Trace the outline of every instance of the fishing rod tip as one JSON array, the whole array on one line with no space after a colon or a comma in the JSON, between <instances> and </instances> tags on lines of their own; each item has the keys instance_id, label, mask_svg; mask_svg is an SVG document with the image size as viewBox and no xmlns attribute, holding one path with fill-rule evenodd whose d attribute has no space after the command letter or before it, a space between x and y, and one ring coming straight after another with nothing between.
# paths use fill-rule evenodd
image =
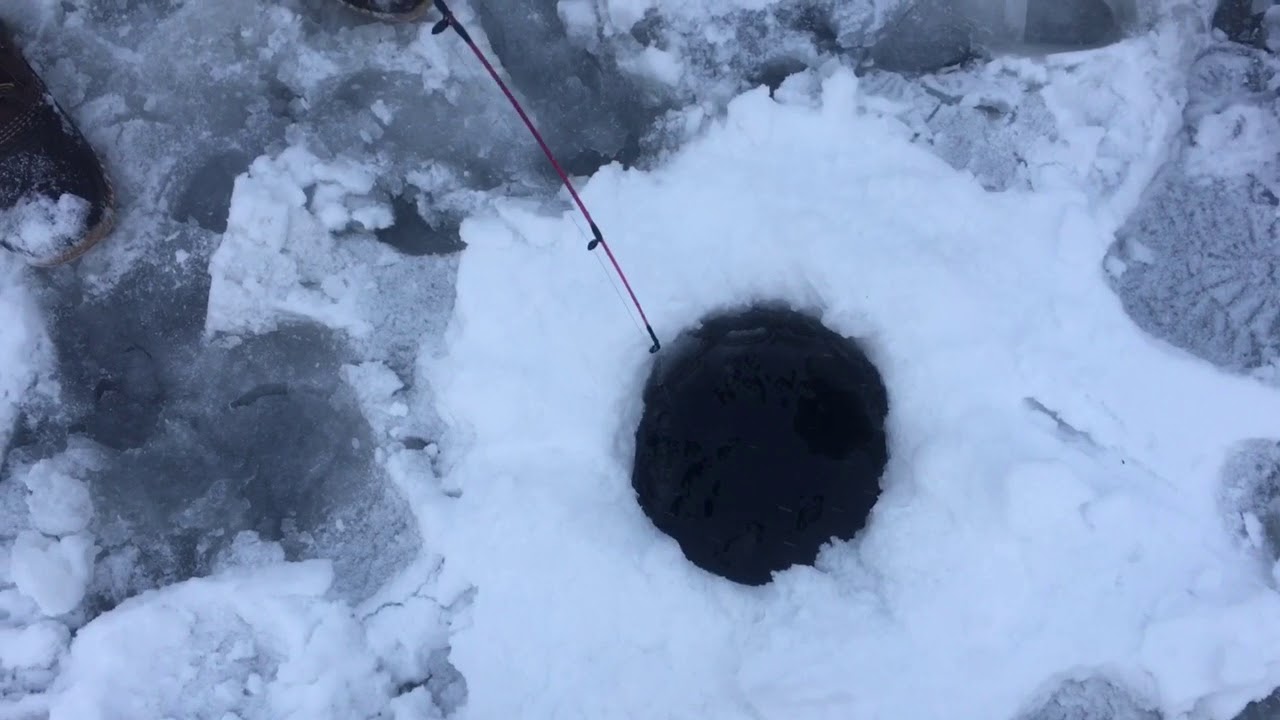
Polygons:
<instances>
[{"instance_id":1,"label":"fishing rod tip","mask_svg":"<svg viewBox=\"0 0 1280 720\"><path fill-rule=\"evenodd\" d=\"M653 343L649 350L649 354L655 354L659 352L661 348L661 344L656 334L650 325L645 327Z\"/></svg>"}]
</instances>

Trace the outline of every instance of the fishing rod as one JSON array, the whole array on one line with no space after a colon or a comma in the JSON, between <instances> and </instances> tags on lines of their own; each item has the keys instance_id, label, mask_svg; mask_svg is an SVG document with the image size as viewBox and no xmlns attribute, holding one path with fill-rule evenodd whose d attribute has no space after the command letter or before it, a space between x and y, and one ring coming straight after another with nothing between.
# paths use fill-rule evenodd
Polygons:
<instances>
[{"instance_id":1,"label":"fishing rod","mask_svg":"<svg viewBox=\"0 0 1280 720\"><path fill-rule=\"evenodd\" d=\"M561 165L522 106L485 55L443 0L434 0L434 6L443 16L432 29L432 34L437 35L452 28L470 49L502 91L538 144L574 201L578 209L589 225L593 238L588 242L587 251L593 251L598 247L603 249L624 286L644 325L653 344L649 350L650 354L659 352L661 344L651 324L628 279L598 226Z\"/></svg>"}]
</instances>

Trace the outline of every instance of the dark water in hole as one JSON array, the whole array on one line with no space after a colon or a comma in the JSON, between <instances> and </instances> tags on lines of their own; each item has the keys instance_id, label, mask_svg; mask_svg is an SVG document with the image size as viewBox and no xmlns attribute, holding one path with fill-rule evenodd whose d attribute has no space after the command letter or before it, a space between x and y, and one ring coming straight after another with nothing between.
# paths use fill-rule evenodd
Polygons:
<instances>
[{"instance_id":1,"label":"dark water in hole","mask_svg":"<svg viewBox=\"0 0 1280 720\"><path fill-rule=\"evenodd\" d=\"M1233 720L1274 720L1280 717L1280 688L1260 700L1249 703Z\"/></svg>"},{"instance_id":2,"label":"dark water in hole","mask_svg":"<svg viewBox=\"0 0 1280 720\"><path fill-rule=\"evenodd\" d=\"M853 341L840 337L809 317L786 310L756 308L736 315L711 319L676 343L667 357L656 366L645 392L645 411L638 430L633 482L640 503L655 525L678 541L688 559L706 570L738 582L758 585L769 581L772 572L799 563L813 563L820 547L832 538L851 538L863 525L880 492L879 479L888 457L884 425L888 396L877 371Z\"/></svg>"}]
</instances>

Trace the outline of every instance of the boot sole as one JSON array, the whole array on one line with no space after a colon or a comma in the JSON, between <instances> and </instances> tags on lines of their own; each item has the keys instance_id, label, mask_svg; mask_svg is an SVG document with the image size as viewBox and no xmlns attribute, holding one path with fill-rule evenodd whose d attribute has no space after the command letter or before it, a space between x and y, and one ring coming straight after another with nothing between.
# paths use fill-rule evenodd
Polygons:
<instances>
[{"instance_id":1,"label":"boot sole","mask_svg":"<svg viewBox=\"0 0 1280 720\"><path fill-rule=\"evenodd\" d=\"M432 3L426 1L416 9L401 13L383 12L354 6L343 2L344 6L350 10L363 15L384 21L396 23L406 23L419 20L427 14L432 8Z\"/></svg>"},{"instance_id":2,"label":"boot sole","mask_svg":"<svg viewBox=\"0 0 1280 720\"><path fill-rule=\"evenodd\" d=\"M52 259L44 260L33 260L29 261L32 266L43 268L49 268L69 263L79 258L99 244L114 229L115 221L115 191L99 161L99 165L105 185L102 216L97 223L88 230L77 244L64 253Z\"/></svg>"},{"instance_id":3,"label":"boot sole","mask_svg":"<svg viewBox=\"0 0 1280 720\"><path fill-rule=\"evenodd\" d=\"M115 189L99 155L94 153L94 159L103 183L102 216L81 238L75 245L65 252L50 259L41 259L27 258L26 262L33 267L48 268L68 263L80 257L93 248L113 230L115 221ZM52 105L56 113L64 123L70 123L74 133L83 140L83 134L70 120L70 115L54 100L40 77L23 57L22 59L31 75L35 80L41 93ZM0 41L11 47L16 47L8 27L0 22Z\"/></svg>"},{"instance_id":4,"label":"boot sole","mask_svg":"<svg viewBox=\"0 0 1280 720\"><path fill-rule=\"evenodd\" d=\"M115 194L113 186L99 160L99 165L105 184L102 218L86 232L82 239L68 251L52 259L46 260L33 260L29 263L36 267L49 268L69 263L79 258L95 247L115 228ZM400 13L381 12L358 7L343 3L350 10L379 20L398 23L405 23L422 19L432 8L432 3L425 2L416 9Z\"/></svg>"}]
</instances>

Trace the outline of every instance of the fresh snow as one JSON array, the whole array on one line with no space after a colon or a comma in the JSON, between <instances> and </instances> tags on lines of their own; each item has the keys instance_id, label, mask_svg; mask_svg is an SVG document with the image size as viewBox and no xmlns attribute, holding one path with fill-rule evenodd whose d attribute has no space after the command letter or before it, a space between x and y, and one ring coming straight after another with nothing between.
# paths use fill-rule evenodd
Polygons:
<instances>
[{"instance_id":1,"label":"fresh snow","mask_svg":"<svg viewBox=\"0 0 1280 720\"><path fill-rule=\"evenodd\" d=\"M139 87L165 88L143 57L170 57L183 86L203 83L221 119L170 86L146 100L127 84L100 95L79 62L121 16L76 2L24 0L13 19L34 30L64 23L71 52L45 65L52 83L106 154L157 147L157 157L115 158L123 189L122 229L74 269L44 273L0 254L0 436L8 452L0 485L0 720L467 718L1103 718L1227 720L1280 686L1279 389L1224 369L1140 331L1112 284L1128 265L1157 259L1135 239L1115 255L1117 236L1170 165L1207 179L1267 172L1280 127L1264 105L1225 104L1185 129L1189 77L1209 38L1209 2L1147 5L1127 40L1095 51L1003 58L935 76L858 73L787 24L797 5L783 0L559 0L554 12L575 44L545 50L553 60L591 51L664 102L655 152L634 168L611 163L575 180L665 342L708 314L761 301L784 301L863 343L889 388L890 463L867 530L759 588L741 587L694 568L636 506L629 479L633 436L652 357L618 282L564 193L555 195L530 142L454 35L376 25L321 31L302 18L320 3L130 6L140 49L110 44ZM193 399L153 421L193 455L171 457L123 433L110 448L72 432L35 457L49 427L78 417L70 406L192 392L177 380L206 372L205 361L105 331L69 347L89 355L118 340L129 363L115 386L69 374L59 292L88 307L122 286L159 305L186 278L205 280L192 322L194 347L235 358L203 398L216 407L312 398L302 408L357 416L200 415ZM367 478L340 453L303 464L346 463L338 483L355 493L386 486L407 509L405 527L333 511L352 497L292 485L291 466L239 463L217 422L300 422L297 435L241 428L269 439L308 436L371 460ZM578 76L526 87L558 150L577 136L602 153L621 131L571 106L547 122L547 102L591 84ZM177 550L126 536L150 527L119 508L186 534L202 564L163 584L138 569ZM462 219L457 258L401 254L385 238L403 223L406 203L430 232ZM846 48L864 42L900 11L900 2L841 3L828 29ZM361 593L349 577L392 551L386 535L350 535L357 520L422 544ZM486 49L519 47L492 7L458 0L455 9ZM227 175L223 205L200 205L213 182L170 194L166 182L187 151L202 158L192 177ZM341 354L303 333L303 349L255 356L255 344L297 327L321 327L346 343ZM275 530L244 507L299 500ZM758 84L748 66L789 61L776 90ZM185 481L210 465L218 481L187 498ZM253 357L303 368L259 377ZM235 488L276 472L278 484L240 497ZM203 129L175 136L144 116ZM191 224L163 217L171 195ZM130 288L132 268L165 270ZM237 91L262 97L243 118ZM214 154L222 129L245 131ZM322 22L355 22L329 7ZM757 20L777 36L749 37ZM516 80L540 68L509 67Z\"/></svg>"}]
</instances>

